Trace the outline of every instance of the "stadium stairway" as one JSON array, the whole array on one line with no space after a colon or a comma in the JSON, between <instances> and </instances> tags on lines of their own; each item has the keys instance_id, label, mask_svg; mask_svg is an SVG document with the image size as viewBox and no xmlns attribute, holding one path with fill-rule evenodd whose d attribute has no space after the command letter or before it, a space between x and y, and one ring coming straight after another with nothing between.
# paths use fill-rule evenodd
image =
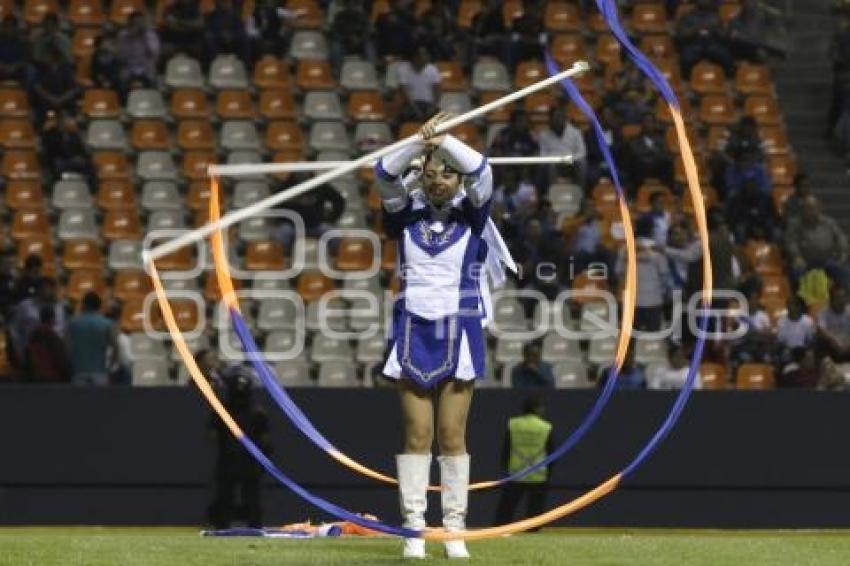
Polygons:
<instances>
[{"instance_id":1,"label":"stadium stairway","mask_svg":"<svg viewBox=\"0 0 850 566\"><path fill-rule=\"evenodd\" d=\"M828 203L825 211L838 220L846 232L850 234L850 200L846 197L850 178L842 158L832 151L831 143L824 135L827 110L831 101L832 79L831 61L828 54L834 25L834 17L830 14L830 0L804 0L794 3L793 12L790 18L790 51L787 60L771 62L772 73L792 144L797 154L799 169L810 174L815 192L824 204Z\"/></svg>"}]
</instances>

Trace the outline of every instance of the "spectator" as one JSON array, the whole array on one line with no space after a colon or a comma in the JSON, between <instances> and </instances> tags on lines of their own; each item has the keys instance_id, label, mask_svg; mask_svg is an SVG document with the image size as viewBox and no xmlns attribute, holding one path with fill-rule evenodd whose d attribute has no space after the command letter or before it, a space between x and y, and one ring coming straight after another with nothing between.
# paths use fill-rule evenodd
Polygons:
<instances>
[{"instance_id":1,"label":"spectator","mask_svg":"<svg viewBox=\"0 0 850 566\"><path fill-rule=\"evenodd\" d=\"M682 223L671 226L667 243L663 249L668 262L668 266L670 273L670 286L672 290L684 291L688 286L689 264L695 261L701 257L701 245L699 241L694 239L689 230Z\"/></svg>"},{"instance_id":2,"label":"spectator","mask_svg":"<svg viewBox=\"0 0 850 566\"><path fill-rule=\"evenodd\" d=\"M797 173L794 178L794 192L788 197L783 206L783 216L786 224L789 224L799 216L804 203L813 193L810 179L806 173Z\"/></svg>"},{"instance_id":3,"label":"spectator","mask_svg":"<svg viewBox=\"0 0 850 566\"><path fill-rule=\"evenodd\" d=\"M587 158L587 153L582 132L566 118L566 105L557 104L551 109L547 128L540 133L538 139L541 156L572 156L573 160L571 164L567 166L552 165L546 171L547 182L542 185L547 188L550 181L556 177L559 172L568 172L570 177L579 185L584 186L586 178Z\"/></svg>"},{"instance_id":4,"label":"spectator","mask_svg":"<svg viewBox=\"0 0 850 566\"><path fill-rule=\"evenodd\" d=\"M848 242L847 237L834 219L821 213L818 201L813 197L808 197L802 204L800 216L788 224L785 236L786 250L792 270L792 277L796 280L811 269L823 269L836 283L846 288L850 279L848 275Z\"/></svg>"},{"instance_id":5,"label":"spectator","mask_svg":"<svg viewBox=\"0 0 850 566\"><path fill-rule=\"evenodd\" d=\"M785 51L776 40L775 31L781 29L782 25L770 10L760 0L745 0L739 12L727 25L731 54L735 60L746 60L756 63L764 62L769 52L785 57Z\"/></svg>"},{"instance_id":6,"label":"spectator","mask_svg":"<svg viewBox=\"0 0 850 566\"><path fill-rule=\"evenodd\" d=\"M747 240L754 239L774 240L778 235L778 220L773 202L770 196L761 190L755 179L749 178L744 181L740 192L734 194L727 200L726 205L728 222L736 241L740 244L744 244Z\"/></svg>"},{"instance_id":7,"label":"spectator","mask_svg":"<svg viewBox=\"0 0 850 566\"><path fill-rule=\"evenodd\" d=\"M240 59L245 60L248 56L246 31L240 11L241 2L237 0L215 0L213 9L204 15L205 40L207 56L211 58L223 54L236 54Z\"/></svg>"},{"instance_id":8,"label":"spectator","mask_svg":"<svg viewBox=\"0 0 850 566\"><path fill-rule=\"evenodd\" d=\"M113 385L130 385L132 381L132 373L133 357L130 336L121 328L120 324L121 308L116 304L109 309L108 316L112 323L116 334L116 350L113 356L113 360L112 364L109 368L109 382Z\"/></svg>"},{"instance_id":9,"label":"spectator","mask_svg":"<svg viewBox=\"0 0 850 566\"><path fill-rule=\"evenodd\" d=\"M62 175L69 172L76 173L87 177L90 181L94 181L94 169L85 144L80 134L75 120L62 112L58 112L53 120L49 120L42 135L42 150L48 167L53 179L61 179Z\"/></svg>"},{"instance_id":10,"label":"spectator","mask_svg":"<svg viewBox=\"0 0 850 566\"><path fill-rule=\"evenodd\" d=\"M634 342L632 342L624 360L623 365L617 377L616 389L621 390L641 390L646 388L646 379L643 367L635 363ZM602 369L599 374L598 386L603 386L605 381L610 373L615 367L609 366Z\"/></svg>"},{"instance_id":11,"label":"spectator","mask_svg":"<svg viewBox=\"0 0 850 566\"><path fill-rule=\"evenodd\" d=\"M148 25L144 15L140 12L134 12L129 16L127 26L118 33L115 44L116 54L121 66L121 91L125 93L134 87L152 87L156 85L156 64L161 49L159 39L155 30Z\"/></svg>"},{"instance_id":12,"label":"spectator","mask_svg":"<svg viewBox=\"0 0 850 566\"><path fill-rule=\"evenodd\" d=\"M751 147L741 149L734 161L727 165L723 184L722 198L731 198L741 191L744 183L749 180L755 182L761 192L770 195L771 189L770 177L759 149Z\"/></svg>"},{"instance_id":13,"label":"spectator","mask_svg":"<svg viewBox=\"0 0 850 566\"><path fill-rule=\"evenodd\" d=\"M224 383L223 376L224 368L222 363L217 354L212 350L202 349L196 353L196 358L198 366L202 374L208 378L213 387L221 393L224 393Z\"/></svg>"},{"instance_id":14,"label":"spectator","mask_svg":"<svg viewBox=\"0 0 850 566\"><path fill-rule=\"evenodd\" d=\"M121 78L122 68L122 61L120 61L116 52L114 38L110 35L104 34L96 38L94 44L94 51L91 62L91 77L95 86L99 88L118 91L124 97Z\"/></svg>"},{"instance_id":15,"label":"spectator","mask_svg":"<svg viewBox=\"0 0 850 566\"><path fill-rule=\"evenodd\" d=\"M23 272L20 277L16 282L13 298L14 303L18 303L26 299L36 296L44 280L42 273L43 261L41 257L34 254L30 254L24 259Z\"/></svg>"},{"instance_id":16,"label":"spectator","mask_svg":"<svg viewBox=\"0 0 850 566\"><path fill-rule=\"evenodd\" d=\"M550 300L554 300L560 289L558 271L566 259L563 253L564 243L560 235L537 219L533 218L526 222L516 246L515 262L521 266L525 281L527 285L540 291ZM527 309L533 311L535 300L530 300Z\"/></svg>"},{"instance_id":17,"label":"spectator","mask_svg":"<svg viewBox=\"0 0 850 566\"><path fill-rule=\"evenodd\" d=\"M753 292L748 295L745 304L733 310L732 322L733 328L738 328L742 330L743 335L732 343L732 355L736 364L749 363L772 363L773 359L772 337L770 331L770 321L769 317L759 301L757 293Z\"/></svg>"},{"instance_id":18,"label":"spectator","mask_svg":"<svg viewBox=\"0 0 850 566\"><path fill-rule=\"evenodd\" d=\"M673 160L667 149L663 126L659 124L654 115L650 113L643 117L640 134L628 141L626 148L626 159L629 182L635 191L647 178L656 178L669 187L673 187Z\"/></svg>"},{"instance_id":19,"label":"spectator","mask_svg":"<svg viewBox=\"0 0 850 566\"><path fill-rule=\"evenodd\" d=\"M630 61L626 61L623 69L614 75L614 88L606 94L605 104L613 106L624 123L631 124L640 124L645 115L652 112L655 104L655 93L650 87L642 71Z\"/></svg>"},{"instance_id":20,"label":"spectator","mask_svg":"<svg viewBox=\"0 0 850 566\"><path fill-rule=\"evenodd\" d=\"M511 46L507 28L504 22L502 0L488 0L487 4L476 15L473 19L469 35L470 39L470 67L482 56L490 56L508 64L511 60Z\"/></svg>"},{"instance_id":21,"label":"spectator","mask_svg":"<svg viewBox=\"0 0 850 566\"><path fill-rule=\"evenodd\" d=\"M575 228L567 234L567 238L570 242L569 248L575 273L581 273L594 263L599 263L606 266L606 273L610 273L613 262L612 254L604 245L602 239L602 226L601 217L591 199L585 199L584 204L584 210L575 220L574 224Z\"/></svg>"},{"instance_id":22,"label":"spectator","mask_svg":"<svg viewBox=\"0 0 850 566\"><path fill-rule=\"evenodd\" d=\"M346 0L343 7L334 17L329 36L331 40L331 57L334 68L339 69L345 57L353 55L371 61L375 59L370 37L370 24L368 16L363 9L362 3L354 0Z\"/></svg>"},{"instance_id":23,"label":"spectator","mask_svg":"<svg viewBox=\"0 0 850 566\"><path fill-rule=\"evenodd\" d=\"M89 292L84 295L82 302L82 313L71 320L68 325L68 337L74 368L73 382L78 385L92 385L101 386L109 384L109 370L114 364L119 351L116 328L112 321L100 314L102 302L99 296L93 292Z\"/></svg>"},{"instance_id":24,"label":"spectator","mask_svg":"<svg viewBox=\"0 0 850 566\"><path fill-rule=\"evenodd\" d=\"M667 367L659 368L648 376L648 381L647 385L649 389L662 390L670 390L681 389L686 382L689 372L689 362L686 351L682 345L671 345L668 352L668 358L669 364ZM698 374L694 384L694 388L701 389L701 381Z\"/></svg>"},{"instance_id":25,"label":"spectator","mask_svg":"<svg viewBox=\"0 0 850 566\"><path fill-rule=\"evenodd\" d=\"M847 291L838 285L830 290L830 298L828 307L822 310L817 317L817 337L819 353L819 357L829 357L832 361L837 363L850 362L850 307L847 303Z\"/></svg>"},{"instance_id":26,"label":"spectator","mask_svg":"<svg viewBox=\"0 0 850 566\"><path fill-rule=\"evenodd\" d=\"M166 60L179 53L183 53L200 61L204 64L208 62L204 55L204 21L200 8L200 3L194 0L175 0L165 8L160 33L163 46L163 55Z\"/></svg>"},{"instance_id":27,"label":"spectator","mask_svg":"<svg viewBox=\"0 0 850 566\"><path fill-rule=\"evenodd\" d=\"M523 345L523 361L511 370L511 385L515 388L554 388L554 376L551 364L541 360L541 349L538 343L530 342Z\"/></svg>"},{"instance_id":28,"label":"spectator","mask_svg":"<svg viewBox=\"0 0 850 566\"><path fill-rule=\"evenodd\" d=\"M8 320L13 306L16 302L17 286L17 281L15 271L15 256L11 254L0 255L0 319L4 320Z\"/></svg>"},{"instance_id":29,"label":"spectator","mask_svg":"<svg viewBox=\"0 0 850 566\"><path fill-rule=\"evenodd\" d=\"M661 190L657 190L652 193L649 198L649 203L650 209L645 215L652 224L652 234L651 238L657 248L662 249L666 246L671 223L671 215L666 208L666 203L667 193Z\"/></svg>"},{"instance_id":30,"label":"spectator","mask_svg":"<svg viewBox=\"0 0 850 566\"><path fill-rule=\"evenodd\" d=\"M281 205L279 209L290 210L303 220L306 237L318 237L329 229L339 218L345 209L345 201L336 189L329 185L323 185L317 189L304 194ZM285 219L277 230L276 237L288 252L297 234L293 224Z\"/></svg>"},{"instance_id":31,"label":"spectator","mask_svg":"<svg viewBox=\"0 0 850 566\"><path fill-rule=\"evenodd\" d=\"M741 117L737 124L729 128L729 134L723 146L723 151L729 160L734 160L736 156L747 150L756 150L761 158L762 156L762 142L758 130L757 122L751 115Z\"/></svg>"},{"instance_id":32,"label":"spectator","mask_svg":"<svg viewBox=\"0 0 850 566\"><path fill-rule=\"evenodd\" d=\"M598 116L604 136L604 142L616 163L623 163L625 143L622 134L620 120L614 109L609 106L604 106ZM613 172L609 170L608 164L604 159L600 143L592 129L588 129L585 133L585 146L587 150L587 186L592 188L602 177L613 178Z\"/></svg>"},{"instance_id":33,"label":"spectator","mask_svg":"<svg viewBox=\"0 0 850 566\"><path fill-rule=\"evenodd\" d=\"M31 63L31 48L27 36L20 27L17 17L12 13L8 13L3 18L0 28L0 82L12 81L20 84L22 88L29 89L33 76L33 69Z\"/></svg>"},{"instance_id":34,"label":"spectator","mask_svg":"<svg viewBox=\"0 0 850 566\"><path fill-rule=\"evenodd\" d=\"M509 124L500 130L491 144L490 151L490 156L530 156L539 155L540 147L532 134L526 113L522 110L516 109L511 113Z\"/></svg>"},{"instance_id":35,"label":"spectator","mask_svg":"<svg viewBox=\"0 0 850 566\"><path fill-rule=\"evenodd\" d=\"M76 81L73 65L64 59L62 55L53 45L46 49L46 62L39 67L33 84L32 95L33 108L35 112L37 125L41 126L50 112L60 113L66 110L72 114L76 113L78 99L81 91Z\"/></svg>"},{"instance_id":36,"label":"spectator","mask_svg":"<svg viewBox=\"0 0 850 566\"><path fill-rule=\"evenodd\" d=\"M517 63L528 60L542 61L547 42L547 36L543 22L543 15L540 8L540 3L535 0L523 0L523 14L513 20L511 31L511 47L513 58L512 63L515 68Z\"/></svg>"},{"instance_id":37,"label":"spectator","mask_svg":"<svg viewBox=\"0 0 850 566\"><path fill-rule=\"evenodd\" d=\"M53 308L55 312L53 328L58 335L64 336L65 324L65 311L64 304L57 299L56 290L56 282L49 278L43 278L38 285L36 295L22 300L14 310L11 322L9 326L9 335L15 362L22 366L26 359L26 347L32 334L41 323L41 312L43 306Z\"/></svg>"},{"instance_id":38,"label":"spectator","mask_svg":"<svg viewBox=\"0 0 850 566\"><path fill-rule=\"evenodd\" d=\"M690 79L691 70L699 61L707 60L722 66L727 76L731 76L733 69L733 62L726 43L723 31L723 24L718 12L717 4L711 0L697 0L695 9L683 15L678 21L676 31L676 39L683 76L686 80Z\"/></svg>"},{"instance_id":39,"label":"spectator","mask_svg":"<svg viewBox=\"0 0 850 566\"><path fill-rule=\"evenodd\" d=\"M420 17L421 23L417 31L417 42L421 45L426 46L433 60L440 61L451 61L456 59L457 53L463 50L462 41L453 14L447 11L448 6L433 6Z\"/></svg>"},{"instance_id":40,"label":"spectator","mask_svg":"<svg viewBox=\"0 0 850 566\"><path fill-rule=\"evenodd\" d=\"M53 12L48 12L44 17L42 21L42 31L33 39L32 46L32 52L33 58L36 64L43 67L47 67L53 64L53 52L58 53L63 64L72 65L74 60L72 54L72 44L68 37L61 31L58 16Z\"/></svg>"},{"instance_id":41,"label":"spectator","mask_svg":"<svg viewBox=\"0 0 850 566\"><path fill-rule=\"evenodd\" d=\"M805 313L805 303L797 296L793 296L788 299L787 306L787 312L782 314L777 321L777 329L776 340L780 351L779 356L785 363L791 360L791 354L794 349L812 346L815 340L816 332L815 324L811 316Z\"/></svg>"},{"instance_id":42,"label":"spectator","mask_svg":"<svg viewBox=\"0 0 850 566\"><path fill-rule=\"evenodd\" d=\"M254 50L260 54L271 54L278 57L284 54L287 50L292 33L291 22L300 15L301 10L289 10L281 7L278 0L257 0L254 10L246 25L247 35L252 41Z\"/></svg>"},{"instance_id":43,"label":"spectator","mask_svg":"<svg viewBox=\"0 0 850 566\"><path fill-rule=\"evenodd\" d=\"M385 63L390 59L400 59L409 60L414 54L416 47L415 42L416 20L412 8L412 0L399 0L392 2L389 11L379 16L375 24L376 45L378 55Z\"/></svg>"},{"instance_id":44,"label":"spectator","mask_svg":"<svg viewBox=\"0 0 850 566\"><path fill-rule=\"evenodd\" d=\"M663 323L663 316L670 279L669 266L666 257L656 250L652 239L653 221L651 217L643 216L636 222L635 231L637 250L637 296L634 323L634 329L651 332L656 332L661 330ZM626 257L625 250L621 250L618 259L616 272L619 278L624 277L626 269Z\"/></svg>"},{"instance_id":45,"label":"spectator","mask_svg":"<svg viewBox=\"0 0 850 566\"><path fill-rule=\"evenodd\" d=\"M40 324L31 333L26 346L26 370L27 380L36 383L66 383L70 382L73 370L64 340L55 330L56 312L54 305L47 304L40 307L39 314Z\"/></svg>"},{"instance_id":46,"label":"spectator","mask_svg":"<svg viewBox=\"0 0 850 566\"><path fill-rule=\"evenodd\" d=\"M399 121L423 121L431 117L436 111L440 93L439 87L441 78L439 70L430 61L430 55L427 49L423 47L419 47L410 63L404 62L398 68L399 95L402 100Z\"/></svg>"},{"instance_id":47,"label":"spectator","mask_svg":"<svg viewBox=\"0 0 850 566\"><path fill-rule=\"evenodd\" d=\"M821 370L819 370L814 349L809 347L797 347L792 350L791 355L791 359L782 369L778 377L777 382L778 387L785 388L803 388L812 389L816 388L821 380Z\"/></svg>"}]
</instances>

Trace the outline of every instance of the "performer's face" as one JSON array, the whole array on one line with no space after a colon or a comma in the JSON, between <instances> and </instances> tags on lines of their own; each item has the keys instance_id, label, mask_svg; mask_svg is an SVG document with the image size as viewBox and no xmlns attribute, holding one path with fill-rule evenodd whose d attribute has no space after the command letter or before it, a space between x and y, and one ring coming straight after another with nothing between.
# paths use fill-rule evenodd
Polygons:
<instances>
[{"instance_id":1,"label":"performer's face","mask_svg":"<svg viewBox=\"0 0 850 566\"><path fill-rule=\"evenodd\" d=\"M422 185L425 192L430 201L436 205L441 205L452 199L457 192L461 182L460 175L451 169L446 167L444 163L434 160L429 160L426 164L423 173L423 181Z\"/></svg>"}]
</instances>

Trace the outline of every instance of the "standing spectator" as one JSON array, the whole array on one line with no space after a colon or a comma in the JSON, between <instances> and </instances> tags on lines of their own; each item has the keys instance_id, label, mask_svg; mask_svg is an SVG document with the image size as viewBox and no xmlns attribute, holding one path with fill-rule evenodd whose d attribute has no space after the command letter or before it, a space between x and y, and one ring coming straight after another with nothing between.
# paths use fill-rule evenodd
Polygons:
<instances>
[{"instance_id":1,"label":"standing spectator","mask_svg":"<svg viewBox=\"0 0 850 566\"><path fill-rule=\"evenodd\" d=\"M794 192L788 197L783 206L783 215L785 223L788 224L799 216L804 203L813 194L811 182L809 176L805 173L797 173L794 178Z\"/></svg>"},{"instance_id":2,"label":"standing spectator","mask_svg":"<svg viewBox=\"0 0 850 566\"><path fill-rule=\"evenodd\" d=\"M9 335L15 360L19 365L23 365L26 359L26 347L32 334L41 323L41 312L43 307L50 307L55 311L53 329L59 335L64 337L65 329L65 308L63 303L57 300L55 280L48 278L43 278L38 286L36 295L22 300L14 310L9 330Z\"/></svg>"},{"instance_id":3,"label":"standing spectator","mask_svg":"<svg viewBox=\"0 0 850 566\"><path fill-rule=\"evenodd\" d=\"M777 332L776 336L780 359L786 362L790 361L792 351L797 348L808 347L814 344L816 333L814 319L804 312L805 304L799 296L793 296L788 299L787 306L787 312L781 315L777 322Z\"/></svg>"},{"instance_id":4,"label":"standing spectator","mask_svg":"<svg viewBox=\"0 0 850 566\"><path fill-rule=\"evenodd\" d=\"M18 303L29 298L36 296L44 280L42 273L43 266L43 262L40 256L34 254L30 254L24 259L23 272L20 277L16 282L13 297L13 302Z\"/></svg>"},{"instance_id":5,"label":"standing spectator","mask_svg":"<svg viewBox=\"0 0 850 566\"><path fill-rule=\"evenodd\" d=\"M289 10L281 7L279 0L257 0L253 12L246 25L247 35L252 41L255 54L270 54L280 57L286 53L292 33L291 22L299 16L301 10Z\"/></svg>"},{"instance_id":6,"label":"standing spectator","mask_svg":"<svg viewBox=\"0 0 850 566\"><path fill-rule=\"evenodd\" d=\"M622 163L624 158L623 152L624 146L620 120L614 109L609 106L603 106L599 116L600 125L604 136L604 142L616 163ZM585 134L585 146L587 150L587 186L592 187L603 177L612 178L613 172L609 170L608 164L604 159L602 151L599 145L599 141L591 128Z\"/></svg>"},{"instance_id":7,"label":"standing spectator","mask_svg":"<svg viewBox=\"0 0 850 566\"><path fill-rule=\"evenodd\" d=\"M473 19L469 35L470 39L470 46L469 63L471 67L482 56L490 56L508 64L511 60L511 46L507 27L504 22L502 0L489 0L483 8Z\"/></svg>"},{"instance_id":8,"label":"standing spectator","mask_svg":"<svg viewBox=\"0 0 850 566\"><path fill-rule=\"evenodd\" d=\"M584 186L586 177L587 159L587 152L582 132L566 118L566 105L559 104L554 106L550 112L547 128L541 132L538 138L541 156L560 156L569 155L574 159L569 166L552 165L546 171L546 181L542 186L547 187L560 171L568 170L577 184Z\"/></svg>"},{"instance_id":9,"label":"standing spectator","mask_svg":"<svg viewBox=\"0 0 850 566\"><path fill-rule=\"evenodd\" d=\"M431 117L436 111L440 93L439 87L441 78L439 70L430 61L430 55L427 49L423 47L419 47L410 63L404 61L398 68L399 95L402 101L399 121L423 121Z\"/></svg>"},{"instance_id":10,"label":"standing spectator","mask_svg":"<svg viewBox=\"0 0 850 566\"><path fill-rule=\"evenodd\" d=\"M726 43L723 30L723 25L718 12L717 6L713 0L697 0L695 9L683 15L677 23L676 36L683 76L686 80L690 79L691 70L700 60L707 60L722 66L727 76L731 76L733 69L733 62Z\"/></svg>"},{"instance_id":11,"label":"standing spectator","mask_svg":"<svg viewBox=\"0 0 850 566\"><path fill-rule=\"evenodd\" d=\"M668 263L666 257L656 250L652 239L653 225L652 218L645 216L636 221L635 231L637 247L637 296L634 323L634 329L652 332L660 331L663 325L663 316L670 276ZM626 266L626 253L622 249L618 258L616 273L621 278L625 276Z\"/></svg>"},{"instance_id":12,"label":"standing spectator","mask_svg":"<svg viewBox=\"0 0 850 566\"><path fill-rule=\"evenodd\" d=\"M329 36L331 41L331 55L332 63L335 69L339 70L345 57L353 55L371 61L375 59L370 37L370 24L368 16L364 11L362 3L354 0L346 0L343 7L334 17Z\"/></svg>"},{"instance_id":13,"label":"standing spectator","mask_svg":"<svg viewBox=\"0 0 850 566\"><path fill-rule=\"evenodd\" d=\"M847 303L847 293L845 289L839 286L831 288L829 305L818 314L817 319L818 348L821 357L829 357L833 362L841 363L850 361L850 307Z\"/></svg>"},{"instance_id":14,"label":"standing spectator","mask_svg":"<svg viewBox=\"0 0 850 566\"><path fill-rule=\"evenodd\" d=\"M64 173L71 172L86 176L91 182L94 178L94 169L84 142L80 134L75 120L62 112L58 112L53 120L48 121L46 128L42 136L42 148L45 159L53 179L60 179Z\"/></svg>"},{"instance_id":15,"label":"standing spectator","mask_svg":"<svg viewBox=\"0 0 850 566\"><path fill-rule=\"evenodd\" d=\"M655 94L641 70L628 59L623 69L614 75L614 88L606 94L605 104L613 107L624 123L629 124L641 124L644 115L652 112L655 104Z\"/></svg>"},{"instance_id":16,"label":"standing spectator","mask_svg":"<svg viewBox=\"0 0 850 566\"><path fill-rule=\"evenodd\" d=\"M543 22L543 17L538 0L523 0L523 13L513 21L511 29L511 50L514 58L512 62L514 67L520 62L527 60L539 61L543 59L543 55L547 42L547 36Z\"/></svg>"},{"instance_id":17,"label":"standing spectator","mask_svg":"<svg viewBox=\"0 0 850 566\"><path fill-rule=\"evenodd\" d=\"M689 265L701 257L701 247L700 242L694 239L690 231L682 224L676 224L670 228L667 244L663 249L668 261L668 265L670 273L670 285L672 290L684 291L688 286Z\"/></svg>"},{"instance_id":18,"label":"standing spectator","mask_svg":"<svg viewBox=\"0 0 850 566\"><path fill-rule=\"evenodd\" d=\"M626 149L626 158L629 181L635 191L648 178L656 178L669 187L673 187L673 160L667 148L663 127L656 119L654 115L650 113L643 117L640 134L628 141Z\"/></svg>"},{"instance_id":19,"label":"standing spectator","mask_svg":"<svg viewBox=\"0 0 850 566\"><path fill-rule=\"evenodd\" d=\"M722 197L727 199L732 198L741 191L745 182L750 181L754 182L762 193L770 195L771 191L771 180L762 156L760 149L753 147L746 147L741 149L732 162L727 166L722 185Z\"/></svg>"},{"instance_id":20,"label":"standing spectator","mask_svg":"<svg viewBox=\"0 0 850 566\"><path fill-rule=\"evenodd\" d=\"M99 88L118 91L123 98L123 86L121 78L122 68L122 61L120 61L116 52L114 38L110 35L104 34L96 38L94 44L94 51L91 62L91 76L93 83Z\"/></svg>"},{"instance_id":21,"label":"standing spectator","mask_svg":"<svg viewBox=\"0 0 850 566\"><path fill-rule=\"evenodd\" d=\"M438 61L448 61L455 60L458 52L463 50L462 42L453 14L447 12L447 6L433 6L424 13L420 18L421 23L417 31L417 42L421 45L426 46L430 53L432 59Z\"/></svg>"},{"instance_id":22,"label":"standing spectator","mask_svg":"<svg viewBox=\"0 0 850 566\"><path fill-rule=\"evenodd\" d=\"M37 125L41 126L50 112L59 113L65 111L74 114L77 109L77 104L81 90L76 81L73 65L66 60L55 46L50 46L46 49L45 62L38 67L32 90L32 102Z\"/></svg>"},{"instance_id":23,"label":"standing spectator","mask_svg":"<svg viewBox=\"0 0 850 566\"><path fill-rule=\"evenodd\" d=\"M541 462L553 450L552 425L545 418L545 410L542 401L537 398L529 398L524 401L521 415L510 418L502 449L502 464L507 473L511 475ZM522 499L526 497L526 509L525 518L539 515L544 511L551 470L551 464L524 476L516 481L508 482L503 486L498 505L496 516L496 524L505 524L511 522L514 514Z\"/></svg>"},{"instance_id":24,"label":"standing spectator","mask_svg":"<svg viewBox=\"0 0 850 566\"><path fill-rule=\"evenodd\" d=\"M507 126L500 130L491 144L490 151L490 156L530 156L539 155L540 148L530 129L527 115L522 109L514 109L510 116L510 120Z\"/></svg>"},{"instance_id":25,"label":"standing spectator","mask_svg":"<svg viewBox=\"0 0 850 566\"><path fill-rule=\"evenodd\" d=\"M140 12L134 12L129 16L127 26L118 33L115 44L116 54L121 64L121 90L124 94L134 87L153 87L156 83L156 63L160 53L160 42L155 30L148 26L144 15Z\"/></svg>"},{"instance_id":26,"label":"standing spectator","mask_svg":"<svg viewBox=\"0 0 850 566\"><path fill-rule=\"evenodd\" d=\"M735 60L747 60L758 64L765 60L770 51L784 56L784 51L778 48L776 42L772 40L771 32L781 28L781 24L773 14L758 0L745 0L739 12L727 25L731 54Z\"/></svg>"},{"instance_id":27,"label":"standing spectator","mask_svg":"<svg viewBox=\"0 0 850 566\"><path fill-rule=\"evenodd\" d=\"M84 295L82 302L82 313L71 320L68 325L68 337L74 368L73 382L78 385L92 385L101 386L109 384L109 368L114 365L114 359L118 354L118 348L116 328L112 321L100 314L101 299L95 292L89 292Z\"/></svg>"},{"instance_id":28,"label":"standing spectator","mask_svg":"<svg viewBox=\"0 0 850 566\"><path fill-rule=\"evenodd\" d=\"M40 325L34 329L29 338L26 348L26 373L28 381L39 383L66 383L70 382L73 370L64 340L55 330L56 316L56 311L53 305L47 304L41 306L39 313Z\"/></svg>"},{"instance_id":29,"label":"standing spectator","mask_svg":"<svg viewBox=\"0 0 850 566\"><path fill-rule=\"evenodd\" d=\"M195 0L175 0L165 8L160 34L162 41L164 58L169 59L179 53L183 53L201 61L204 66L208 62L204 56L204 21L200 8L200 3Z\"/></svg>"},{"instance_id":30,"label":"standing spectator","mask_svg":"<svg viewBox=\"0 0 850 566\"><path fill-rule=\"evenodd\" d=\"M823 269L839 285L847 288L850 277L848 273L848 238L834 219L821 213L818 201L815 197L809 197L803 203L799 217L789 223L785 236L786 251L792 270L792 277L798 279L808 271L814 269Z\"/></svg>"},{"instance_id":31,"label":"standing spectator","mask_svg":"<svg viewBox=\"0 0 850 566\"><path fill-rule=\"evenodd\" d=\"M58 16L52 12L48 12L44 17L42 21L42 31L33 39L32 46L32 50L33 58L36 64L43 67L53 64L52 52L58 53L63 64L71 65L73 62L71 42L65 33L61 31Z\"/></svg>"},{"instance_id":32,"label":"standing spectator","mask_svg":"<svg viewBox=\"0 0 850 566\"><path fill-rule=\"evenodd\" d=\"M525 286L531 287L541 292L550 300L554 300L560 289L558 274L559 269L565 261L563 250L565 246L560 234L543 224L540 220L534 218L527 221L524 228L520 233L520 238L517 244L518 251L515 255L515 260L522 268ZM529 300L528 310L533 310L535 300Z\"/></svg>"},{"instance_id":33,"label":"standing spectator","mask_svg":"<svg viewBox=\"0 0 850 566\"><path fill-rule=\"evenodd\" d=\"M233 0L215 0L213 9L204 15L205 38L207 55L211 59L218 55L225 54L234 54L244 61L248 56L246 31L240 11L241 3Z\"/></svg>"},{"instance_id":34,"label":"standing spectator","mask_svg":"<svg viewBox=\"0 0 850 566\"><path fill-rule=\"evenodd\" d=\"M738 243L743 244L750 239L759 239L774 240L778 234L778 220L772 198L761 190L756 180L749 178L744 181L740 192L735 193L726 201L728 223Z\"/></svg>"},{"instance_id":35,"label":"standing spectator","mask_svg":"<svg viewBox=\"0 0 850 566\"><path fill-rule=\"evenodd\" d=\"M29 89L33 76L30 44L26 35L22 30L16 16L12 13L8 13L3 18L0 28L0 82L12 81L18 83L23 89Z\"/></svg>"},{"instance_id":36,"label":"standing spectator","mask_svg":"<svg viewBox=\"0 0 850 566\"><path fill-rule=\"evenodd\" d=\"M671 223L671 215L667 210L665 206L666 193L660 189L652 193L649 198L649 203L650 209L645 215L652 224L652 233L651 238L658 249L662 249L666 246Z\"/></svg>"},{"instance_id":37,"label":"standing spectator","mask_svg":"<svg viewBox=\"0 0 850 566\"><path fill-rule=\"evenodd\" d=\"M523 361L514 367L511 371L511 385L515 388L554 388L554 376L551 364L541 360L541 350L540 345L535 342L528 342L523 347Z\"/></svg>"},{"instance_id":38,"label":"standing spectator","mask_svg":"<svg viewBox=\"0 0 850 566\"><path fill-rule=\"evenodd\" d=\"M392 2L389 11L379 16L375 24L376 46L378 55L384 63L392 59L401 59L408 60L413 56L416 47L415 42L416 20L412 7L412 0L398 0Z\"/></svg>"}]
</instances>

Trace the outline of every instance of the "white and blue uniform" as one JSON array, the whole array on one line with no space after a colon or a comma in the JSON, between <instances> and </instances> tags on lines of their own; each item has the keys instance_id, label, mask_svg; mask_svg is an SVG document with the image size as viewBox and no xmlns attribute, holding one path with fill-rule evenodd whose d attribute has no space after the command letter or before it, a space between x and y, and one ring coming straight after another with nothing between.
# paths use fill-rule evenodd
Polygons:
<instances>
[{"instance_id":1,"label":"white and blue uniform","mask_svg":"<svg viewBox=\"0 0 850 566\"><path fill-rule=\"evenodd\" d=\"M491 272L497 283L504 279L493 266L501 261L514 268L513 263L489 216L492 199L492 172L486 158L448 134L434 155L463 176L463 186L450 202L439 208L431 204L421 189L410 188L417 183L400 177L412 160L422 154L425 148L423 143L416 143L383 158L376 164L376 173L383 200L386 233L398 240L401 293L394 307L390 354L384 368L384 375L397 379L403 377L415 380L420 386L429 388L445 379L471 380L485 375L485 338L483 328L491 312L485 268Z\"/></svg>"}]
</instances>

